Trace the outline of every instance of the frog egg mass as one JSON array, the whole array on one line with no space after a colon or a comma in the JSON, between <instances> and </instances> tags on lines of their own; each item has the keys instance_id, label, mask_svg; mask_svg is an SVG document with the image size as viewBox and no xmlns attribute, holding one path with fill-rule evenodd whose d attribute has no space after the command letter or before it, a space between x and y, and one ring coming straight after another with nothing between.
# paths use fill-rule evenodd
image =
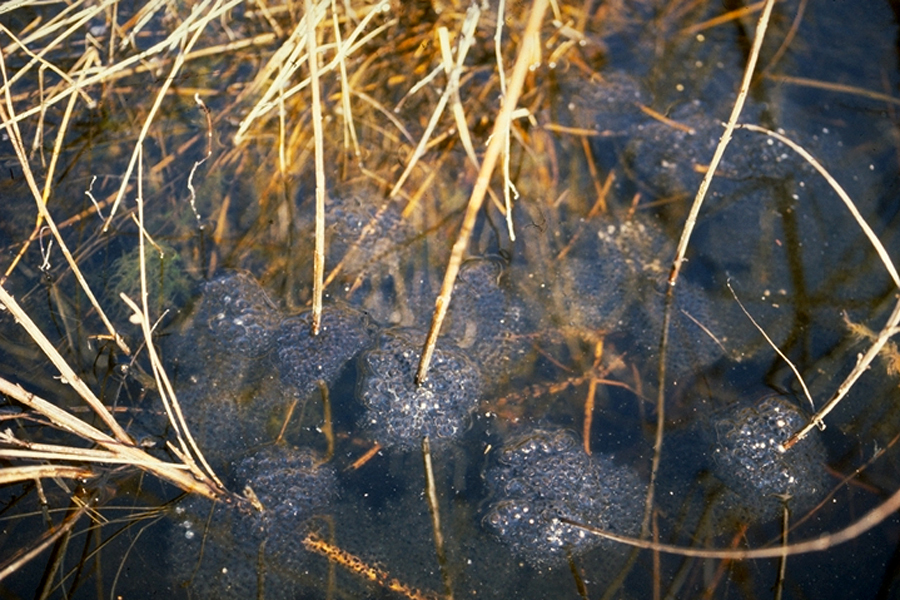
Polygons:
<instances>
[{"instance_id":1,"label":"frog egg mass","mask_svg":"<svg viewBox=\"0 0 900 600\"><path fill-rule=\"evenodd\" d=\"M466 429L468 416L480 400L481 374L461 350L447 344L439 344L434 354L427 379L420 385L415 384L414 377L419 361L423 336L407 336L403 332L384 335L379 347L364 354L362 358L363 375L359 395L366 408L363 425L374 439L384 446L411 449L418 446L424 436L429 436L433 443L457 437Z\"/></svg>"},{"instance_id":2,"label":"frog egg mass","mask_svg":"<svg viewBox=\"0 0 900 600\"><path fill-rule=\"evenodd\" d=\"M757 520L768 520L781 514L781 507L784 501L796 513L810 510L827 490L827 476L824 468L826 453L818 431L813 431L788 451L781 450L781 445L807 421L795 405L782 396L770 396L754 406L738 407L715 419L710 434L714 434L712 456L715 463L714 473L730 489L737 494L741 510Z\"/></svg>"},{"instance_id":3,"label":"frog egg mass","mask_svg":"<svg viewBox=\"0 0 900 600\"><path fill-rule=\"evenodd\" d=\"M536 567L557 565L565 562L568 556L581 554L602 545L609 547L611 543L576 526L563 522L564 518L620 534L633 535L638 532L643 504L644 487L632 470L615 465L607 456L591 456L585 453L575 435L567 430L551 431L537 430L510 442L500 455L499 463L488 471L487 476L497 498L490 507L484 521L486 527L515 553Z\"/></svg>"}]
</instances>

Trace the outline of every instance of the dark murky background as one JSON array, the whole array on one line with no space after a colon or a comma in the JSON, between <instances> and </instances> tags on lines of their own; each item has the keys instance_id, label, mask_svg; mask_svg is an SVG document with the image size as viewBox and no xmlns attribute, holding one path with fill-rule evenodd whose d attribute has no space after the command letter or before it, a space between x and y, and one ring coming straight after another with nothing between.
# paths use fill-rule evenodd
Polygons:
<instances>
[{"instance_id":1,"label":"dark murky background","mask_svg":"<svg viewBox=\"0 0 900 600\"><path fill-rule=\"evenodd\" d=\"M638 2L590 7L585 43L558 53L568 40L547 22L544 64L532 74L522 101L534 118L520 121L512 144L511 177L521 195L514 208L515 242L490 199L478 221L426 390L412 387L413 368L475 172L453 134L435 145L396 201L387 199L440 94L444 79L405 100L396 115L409 137L371 104L394 108L411 86L439 64L432 49L435 19L457 32L463 16L449 7L438 17L428 5L397 7L374 21L387 29L362 51L377 67L358 64L357 111L361 158L344 149L338 79L326 80L328 270L343 265L327 292L326 333L315 341L306 336L311 283L314 186L308 112L296 99L289 102L291 163L279 174L277 118L236 146L232 136L256 98L242 93L274 51L271 45L188 62L144 146L146 228L160 249L147 260L159 345L202 449L229 486L238 491L248 483L272 511L264 520L207 504L129 469L103 468L87 486L99 498L96 519L1 583L3 597L232 597L323 598L402 597L303 547L310 531L409 587L440 595L445 591L426 498L421 436L430 438L449 576L456 598L649 598L657 584L662 597L775 598L778 560L726 562L638 552L588 536L556 520L560 516L638 537L653 454L664 282L686 214L735 98L757 15L703 29L687 29L723 13L721 5ZM787 460L747 444L747 436L765 448L809 417L797 380L739 309L726 284L802 373L819 408L867 349L863 329L880 330L897 293L868 241L828 185L789 149L759 134L737 131L702 211L676 293L666 379L666 430L652 522L660 541L683 546L757 548L780 540L783 504L773 493L790 494L790 541L809 540L851 524L899 488L897 378L889 357L875 362L814 438ZM741 120L781 131L813 153L846 189L893 258L900 257L896 101L818 89L790 77L861 88L895 97L898 84L896 6L876 2L778 3L760 59L760 71ZM164 67L118 80L95 110L80 109L67 136L50 207L100 302L136 347L139 335L117 293L138 294L134 190L106 234L85 189L102 201L116 191ZM135 436L164 457L169 436L142 354L134 360L115 351L55 246L45 232L5 284ZM900 522L896 517L830 551L789 557L783 584L784 598L892 598L900 594ZM497 93L492 44L494 10L485 8L460 91L477 150L490 132ZM22 330L7 316L0 326L1 375L46 398L78 404ZM3 144L0 234L5 270L34 226L35 210L14 154ZM34 484L2 488L2 556L9 557L47 528ZM19 438L57 442L59 435L9 402L2 415ZM186 184L191 166L205 154L206 120L192 98L201 93L214 118L213 155L196 173L196 214ZM227 22L233 39L268 31L262 16L241 5ZM53 522L71 505L72 483L45 481L42 487ZM162 39L177 18L157 15L135 43L142 49ZM11 31L22 31L35 15L21 9L1 16ZM54 136L45 134L30 156L36 170L47 162ZM84 36L52 56L67 65L84 50ZM319 379L325 381L334 443L330 458L325 411ZM786 52L775 54L800 9L803 17ZM4 50L8 73L22 68L27 58ZM290 32L302 11L272 17ZM584 440L585 402L593 396L592 423ZM581 7L563 7L563 21L578 22ZM648 106L680 125L674 128L640 109ZM383 447L368 462L357 462L377 442ZM61 107L46 116L55 136ZM603 203L597 189L612 174ZM446 114L438 131L453 127Z\"/></svg>"}]
</instances>

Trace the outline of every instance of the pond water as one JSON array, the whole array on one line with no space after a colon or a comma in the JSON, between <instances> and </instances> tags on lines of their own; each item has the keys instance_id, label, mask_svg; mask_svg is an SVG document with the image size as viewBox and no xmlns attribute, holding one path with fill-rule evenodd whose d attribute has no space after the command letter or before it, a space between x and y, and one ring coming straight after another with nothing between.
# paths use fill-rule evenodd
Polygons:
<instances>
[{"instance_id":1,"label":"pond water","mask_svg":"<svg viewBox=\"0 0 900 600\"><path fill-rule=\"evenodd\" d=\"M687 548L747 549L779 545L802 541L843 530L900 488L897 348L889 344L824 424L786 453L778 447L813 414L799 382L741 306L802 374L817 410L832 395L882 328L898 294L871 243L825 180L787 145L746 128L736 131L702 209L672 301L664 380L659 369L667 283L678 237L735 98L759 13L709 23L738 5L647 1L558 5L542 29L543 63L529 74L511 144L510 176L519 194L511 213L516 239L507 233L500 177L476 223L427 380L419 387L413 379L447 261L476 174L450 115L444 115L419 166L394 198L390 196L443 91L438 26L460 32L466 7L433 3L330 6L320 30L325 65L334 54L332 9L346 39L360 21L374 36L347 61L359 156L352 151L339 70L324 73L327 274L322 331L310 334L315 183L308 89L283 97L285 130L279 130L278 95L243 140L234 137L268 86L265 67L300 21L300 7L241 4L206 25L210 53L191 56L177 76L144 143L142 178L150 313L157 325L154 338L199 448L228 488L254 500L252 510L190 496L132 467L94 466L95 477L81 483L54 479L2 487L1 559L13 557L87 497L94 510L73 532L0 582L3 597L244 598L891 598L900 595L900 521L895 514L845 544L780 560L718 560L641 550L599 537L576 524ZM175 56L162 49L127 72L85 89L99 104L76 108L56 167L49 207L91 288L134 352L116 349L48 232L34 226L37 213L19 160L3 137L0 234L6 270L34 229L35 239L4 284L134 437L154 455L174 460L173 434L160 405L138 330L118 294L140 294L135 174L125 181L131 150ZM845 188L894 260L900 256L897 17L889 2L777 2L742 121L779 131L815 155ZM165 40L190 11L120 3L98 9L45 59L73 70L92 47L111 65ZM490 133L499 94L493 43L497 6L483 6L461 81L460 100L479 157ZM52 366L10 316L0 316L0 376L90 418ZM55 93L7 34L0 34L7 72L26 74L10 86L17 114ZM32 170L45 177L65 101L21 121ZM9 399L0 414L16 437L33 443L73 441ZM0 13L5 26L36 51L51 39L27 37L56 14L28 7ZM528 8L509 8L503 53L511 66ZM666 412L658 470L653 470L660 388ZM209 108L212 142L206 164L207 120L194 95ZM132 183L116 213L110 212L122 181ZM437 68L433 83L409 90Z\"/></svg>"}]
</instances>

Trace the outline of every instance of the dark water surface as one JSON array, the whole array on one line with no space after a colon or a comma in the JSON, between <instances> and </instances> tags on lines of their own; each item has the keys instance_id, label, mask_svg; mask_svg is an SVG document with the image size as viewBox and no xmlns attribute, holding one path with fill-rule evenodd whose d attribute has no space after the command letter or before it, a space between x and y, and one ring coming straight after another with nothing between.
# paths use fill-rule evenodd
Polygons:
<instances>
[{"instance_id":1,"label":"dark water surface","mask_svg":"<svg viewBox=\"0 0 900 600\"><path fill-rule=\"evenodd\" d=\"M163 252L147 260L158 345L198 444L230 490L253 493L265 510L252 513L190 497L134 470L109 468L84 486L100 515L1 583L2 597L379 598L540 598L894 598L900 596L900 519L895 515L841 547L789 558L782 579L778 560L724 561L632 550L572 525L570 521L684 547L747 549L780 544L786 510L791 543L843 530L900 488L897 353L877 359L820 430L785 454L777 446L809 419L810 407L796 378L742 311L733 294L801 372L819 409L857 362L895 304L897 292L875 252L836 194L813 169L782 143L747 130L737 130L702 209L673 302L664 381L658 374L667 277L688 209L730 112L757 15L702 30L685 29L723 13L723 7L637 2L591 8L584 45L532 73L523 102L534 114L514 135L510 174L521 195L513 211L515 242L490 200L479 218L426 383L416 387L413 376L474 171L459 147L437 145L406 193L436 173L416 206L386 196L412 145L376 111L361 114L362 170L342 152L334 99L327 102L336 157L328 166L326 271L343 266L327 290L322 334L309 335L314 182L306 147L282 180L277 169L277 127L231 153L239 111L221 86L249 81L272 52L249 53L240 68L198 60L178 86L206 89L216 128L214 158L196 174L197 214L191 209L185 181L207 131L187 90L167 100L158 135L147 143L147 229ZM801 5L778 3L742 121L779 130L815 155L845 188L894 259L900 257L896 102L798 84L796 76L898 96L897 8L886 2L810 2L788 49L773 63ZM6 285L142 444L165 458L171 436L142 356L133 361L100 337L97 319L56 249L46 270L37 243ZM60 222L92 207L83 190L105 199L117 189L147 97L125 85L98 109L81 113L67 143L53 207ZM136 294L136 227L122 215L108 235L94 214L67 227L64 235L113 320L138 341L117 293ZM9 316L0 317L0 374L42 396L68 401L72 394ZM13 153L3 141L0 232L6 267L34 226L33 207ZM0 490L2 558L31 543L48 526L35 485L9 485ZM469 111L495 100L478 95L495 65L490 41L473 49L461 94ZM58 435L9 400L1 414L21 440L58 441ZM642 532L656 437L656 397L664 387L666 419L653 511ZM396 113L417 141L438 93L427 89ZM58 523L77 491L73 483L43 481L49 519ZM408 89L381 73L358 85L393 108ZM422 440L428 438L444 546L436 550ZM231 24L237 37L255 34L263 21L240 12ZM563 40L548 23L546 61ZM481 150L490 125L469 122ZM615 173L602 205L595 187ZM394 34L416 32L413 25L388 23ZM31 18L23 10L10 23L22 29ZM380 43L370 55L391 56ZM565 7L564 22L582 9Z\"/></svg>"}]
</instances>

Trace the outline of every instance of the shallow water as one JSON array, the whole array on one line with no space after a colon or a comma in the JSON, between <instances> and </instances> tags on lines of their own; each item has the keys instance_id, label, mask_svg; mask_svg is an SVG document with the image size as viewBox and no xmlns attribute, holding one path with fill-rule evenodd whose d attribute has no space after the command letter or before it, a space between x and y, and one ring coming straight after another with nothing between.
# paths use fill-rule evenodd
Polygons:
<instances>
[{"instance_id":1,"label":"shallow water","mask_svg":"<svg viewBox=\"0 0 900 600\"><path fill-rule=\"evenodd\" d=\"M324 333L308 336L313 221L311 159L298 149L285 181L278 176L274 129L230 153L237 111L223 94L210 94L217 144L212 164L198 169L197 219L187 200L186 179L206 127L186 93L167 101L160 135L147 145L147 229L176 255L157 263L152 308L165 361L201 448L231 490L250 486L267 510L262 516L208 505L147 477L112 470L85 485L108 524L81 527L66 548L46 553L0 584L8 597L34 596L48 580L53 596L210 597L334 598L403 597L386 589L394 580L425 595L488 598L604 597L665 597L768 598L778 578L777 560L726 562L654 554L596 540L558 519L566 517L639 537L653 455L665 282L684 218L734 98L756 16L690 34L682 29L719 14L719 6L635 3L586 20L587 44L535 72L522 105L533 107L534 123L522 123L513 151L512 176L522 196L512 213L518 240L512 241L494 204L480 216L457 286L429 384L415 389L412 374L474 172L459 148L438 145L426 163L437 174L415 207L385 197L410 142L368 111L360 123L365 173L337 149L341 129L332 123L326 269L343 264L327 293ZM746 130L737 132L704 205L675 296L665 380L666 426L650 533L680 546L753 548L779 543L784 505L791 509L792 542L843 529L898 489L896 378L879 359L792 462L772 448L810 412L796 379L741 311L726 281L760 325L800 369L820 407L865 350L867 339L847 321L878 330L895 301L889 277L845 208L816 173L784 146ZM899 257L895 103L796 85L778 77L793 75L897 93L897 22L885 3L808 5L789 51L754 87L742 119L782 130L817 156L846 188L894 258ZM37 243L7 285L133 432L162 456L170 436L141 358L133 363L95 335L102 330L57 252L45 272ZM890 598L899 593L900 522L893 516L872 531L829 551L788 558L783 597ZM94 174L97 198L111 195L125 166L115 128L126 128L125 107L146 110L134 95L130 105L112 95L101 111L83 113L62 160L57 219L92 207L84 192ZM114 298L134 286L135 227L122 215L109 236L94 215L65 228L92 286L124 329L129 314ZM2 323L2 375L63 403L72 395L8 316ZM4 557L46 528L34 485L4 487ZM10 255L31 231L33 209L15 161L5 147L1 240ZM196 63L178 85L213 90L248 78L215 60ZM430 438L445 557L436 551L421 446L424 434ZM438 92L428 87L396 113L415 138ZM799 6L779 2L760 67L771 61ZM494 60L487 42L472 53L473 79L461 89L472 106ZM3 413L20 437L40 442L58 437L8 405ZM75 488L43 483L54 521L68 505ZM394 106L410 86L379 87L384 77L368 75L371 94ZM694 130L692 135L647 116L637 101ZM262 22L249 17L231 23L238 37L258 32ZM614 171L605 207L594 208L599 182ZM410 195L430 180L419 172L405 190ZM247 62L259 68L272 49L264 47ZM313 531L331 554L303 543ZM881 448L886 453L843 484ZM595 403L585 440L585 405ZM363 465L358 461L377 443L381 449ZM489 132L477 122L472 129L480 142ZM583 136L559 132L555 125L581 129ZM390 56L391 50L375 44L372 56Z\"/></svg>"}]
</instances>

